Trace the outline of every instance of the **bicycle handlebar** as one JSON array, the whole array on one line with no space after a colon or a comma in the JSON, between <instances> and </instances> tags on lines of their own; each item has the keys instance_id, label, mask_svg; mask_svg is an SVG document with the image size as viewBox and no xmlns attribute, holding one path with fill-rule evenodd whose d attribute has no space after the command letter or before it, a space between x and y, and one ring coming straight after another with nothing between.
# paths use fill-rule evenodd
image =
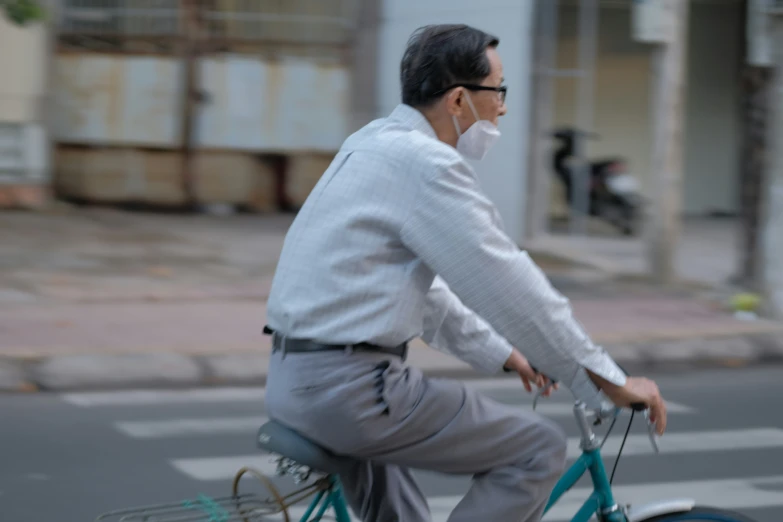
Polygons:
<instances>
[{"instance_id":1,"label":"bicycle handlebar","mask_svg":"<svg viewBox=\"0 0 783 522\"><path fill-rule=\"evenodd\" d=\"M542 375L547 378L551 383L539 391L534 401L534 407L539 395L551 386L558 382L541 373L536 367L531 365L531 367L536 374ZM639 402L630 404L630 409L636 412L642 412L647 410L648 408L646 404ZM618 407L617 411L613 408L608 414L608 418L610 418L618 413L620 409ZM603 418L605 414L603 410L595 413ZM627 378L629 375L625 369L618 365Z\"/></svg>"},{"instance_id":2,"label":"bicycle handlebar","mask_svg":"<svg viewBox=\"0 0 783 522\"><path fill-rule=\"evenodd\" d=\"M657 442L657 436L654 429L654 425L649 421L649 409L645 403L632 403L629 408L635 412L643 412L646 420L648 436L655 452L658 453L659 449ZM591 408L588 410L598 419L603 420L614 419L619 415L623 408L611 404L604 404L598 411ZM558 381L546 377L550 380L549 384L537 392L533 402L533 409L535 410L539 397L551 386ZM541 374L535 366L530 366L537 374ZM628 373L624 368L619 367L627 377Z\"/></svg>"}]
</instances>

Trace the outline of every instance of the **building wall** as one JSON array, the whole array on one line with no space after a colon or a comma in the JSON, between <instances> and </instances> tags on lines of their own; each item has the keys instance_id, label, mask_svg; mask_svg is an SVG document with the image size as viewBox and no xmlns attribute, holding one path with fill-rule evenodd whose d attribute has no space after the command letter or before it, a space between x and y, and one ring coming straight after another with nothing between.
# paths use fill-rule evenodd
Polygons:
<instances>
[{"instance_id":1,"label":"building wall","mask_svg":"<svg viewBox=\"0 0 783 522\"><path fill-rule=\"evenodd\" d=\"M249 54L228 53L198 59L199 84L207 99L195 110L193 173L196 198L201 202L247 205L257 210L276 210L277 161L272 156L284 156L288 159L283 189L291 205L299 207L348 133L350 122L349 100L350 66L333 59L290 56L267 58ZM54 59L55 85L54 137L57 141L57 188L60 195L80 200L110 202L135 201L168 205L184 204L186 196L182 179L182 61L176 57L87 53L59 53Z\"/></svg>"},{"instance_id":2,"label":"building wall","mask_svg":"<svg viewBox=\"0 0 783 522\"><path fill-rule=\"evenodd\" d=\"M36 206L42 202L45 193L39 189L48 177L48 147L45 129L46 77L48 47L46 26L39 24L33 24L23 27L13 24L0 13L0 99L0 207L19 206Z\"/></svg>"},{"instance_id":3,"label":"building wall","mask_svg":"<svg viewBox=\"0 0 783 522\"><path fill-rule=\"evenodd\" d=\"M713 211L734 212L738 209L737 176L740 144L739 71L743 51L741 2L692 2L688 49L688 81L686 114L684 194L683 207L685 214L696 215ZM651 48L631 40L631 10L623 7L603 7L600 14L600 37L595 82L595 129L601 136L601 140L589 142L588 156L623 155L628 157L632 171L641 178L645 192L652 193L656 176L650 170L651 142ZM566 4L561 10L559 49L559 67L569 68L578 65L578 8ZM576 117L576 81L560 79L555 100L555 121L559 124L572 123Z\"/></svg>"},{"instance_id":4,"label":"building wall","mask_svg":"<svg viewBox=\"0 0 783 522\"><path fill-rule=\"evenodd\" d=\"M4 15L0 14L0 55L0 72L2 79L0 83L0 121L11 123L24 123L41 119L42 98L46 90L46 81L45 66L47 58L47 42L45 26L37 23L23 27L16 26L7 20Z\"/></svg>"},{"instance_id":5,"label":"building wall","mask_svg":"<svg viewBox=\"0 0 783 522\"><path fill-rule=\"evenodd\" d=\"M208 99L199 106L195 120L196 145L200 148L249 151L263 153L284 153L313 150L334 153L347 135L349 68L338 62L318 61L308 58L288 57L265 59L254 56L226 54L199 59L199 84ZM159 56L73 54L58 54L55 60L56 103L55 136L59 143L100 146L144 146L156 148L177 148L181 143L182 62L178 58Z\"/></svg>"},{"instance_id":6,"label":"building wall","mask_svg":"<svg viewBox=\"0 0 783 522\"><path fill-rule=\"evenodd\" d=\"M504 221L506 230L513 239L521 243L524 238L527 158L529 122L528 107L530 92L530 58L532 39L533 1L489 0L479 3L469 0L384 0L381 13L378 71L378 101L380 116L385 116L400 102L399 65L408 38L417 27L431 23L466 23L499 36L501 42L498 51L504 64L504 73L509 90L507 99L508 113L500 122L501 138L482 162L475 164L479 176L488 195L496 205Z\"/></svg>"}]
</instances>

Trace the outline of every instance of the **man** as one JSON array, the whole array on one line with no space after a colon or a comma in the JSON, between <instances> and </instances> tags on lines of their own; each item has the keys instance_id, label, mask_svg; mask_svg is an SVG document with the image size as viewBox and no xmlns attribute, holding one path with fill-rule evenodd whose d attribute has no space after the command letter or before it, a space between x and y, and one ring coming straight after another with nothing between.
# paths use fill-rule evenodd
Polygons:
<instances>
[{"instance_id":1,"label":"man","mask_svg":"<svg viewBox=\"0 0 783 522\"><path fill-rule=\"evenodd\" d=\"M356 456L364 461L341 478L352 509L365 521L429 521L427 502L411 476L410 467L475 476L471 488L452 514L450 521L538 521L552 488L563 470L566 452L565 434L554 422L532 413L500 405L454 381L427 378L404 362L406 342L418 336L435 348L457 356L490 375L504 370L518 373L527 389L545 382L528 361L593 407L605 396L622 407L639 401L647 404L661 434L666 424L666 410L654 382L626 376L604 351L593 344L572 317L567 300L553 290L540 270L503 232L499 217L464 157L480 159L498 136L497 121L506 111L502 69L496 38L463 24L422 27L411 37L401 63L402 102L389 117L372 122L348 138L306 201L288 232L269 297L268 320L274 336L266 399L269 415L337 454Z\"/></svg>"}]
</instances>

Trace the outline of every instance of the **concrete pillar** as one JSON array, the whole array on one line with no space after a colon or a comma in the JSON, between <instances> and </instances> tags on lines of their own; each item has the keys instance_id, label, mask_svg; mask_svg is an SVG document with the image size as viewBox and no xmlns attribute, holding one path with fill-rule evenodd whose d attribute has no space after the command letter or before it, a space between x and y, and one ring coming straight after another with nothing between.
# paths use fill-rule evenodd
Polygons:
<instances>
[{"instance_id":1,"label":"concrete pillar","mask_svg":"<svg viewBox=\"0 0 783 522\"><path fill-rule=\"evenodd\" d=\"M351 50L352 75L350 116L351 132L357 130L372 120L380 116L378 106L378 73L377 69L381 0L363 0L357 3L358 14L356 14L357 26Z\"/></svg>"},{"instance_id":2,"label":"concrete pillar","mask_svg":"<svg viewBox=\"0 0 783 522\"><path fill-rule=\"evenodd\" d=\"M766 296L770 312L778 317L783 318L783 4L773 15L775 26L775 40L773 44L775 67L775 76L770 98L770 104L772 119L771 136L768 142L769 160L765 186L763 192L765 199L762 210L762 250L760 258L763 289Z\"/></svg>"}]
</instances>

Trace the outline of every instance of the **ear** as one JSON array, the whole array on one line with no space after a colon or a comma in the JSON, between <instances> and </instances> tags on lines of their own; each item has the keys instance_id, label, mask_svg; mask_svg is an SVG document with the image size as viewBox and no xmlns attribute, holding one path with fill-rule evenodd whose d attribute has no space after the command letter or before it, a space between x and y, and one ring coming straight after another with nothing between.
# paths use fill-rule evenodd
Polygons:
<instances>
[{"instance_id":1,"label":"ear","mask_svg":"<svg viewBox=\"0 0 783 522\"><path fill-rule=\"evenodd\" d=\"M465 104L464 97L464 89L460 87L457 87L450 92L447 96L445 101L449 114L457 116L461 116Z\"/></svg>"}]
</instances>

